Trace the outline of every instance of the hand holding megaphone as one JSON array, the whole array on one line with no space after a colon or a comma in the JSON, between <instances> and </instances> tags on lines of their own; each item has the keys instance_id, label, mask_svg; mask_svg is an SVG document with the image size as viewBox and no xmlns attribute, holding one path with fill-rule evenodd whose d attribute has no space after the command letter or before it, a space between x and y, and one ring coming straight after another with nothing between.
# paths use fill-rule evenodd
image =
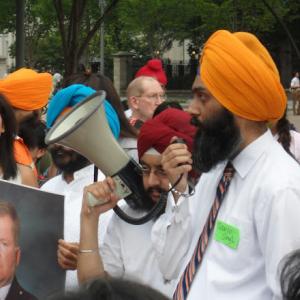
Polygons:
<instances>
[{"instance_id":1,"label":"hand holding megaphone","mask_svg":"<svg viewBox=\"0 0 300 300\"><path fill-rule=\"evenodd\" d=\"M124 198L130 195L132 192L129 188L118 175L116 175L111 177L107 177L108 183L104 188L108 192L107 188L110 188L111 192L113 192L119 200ZM99 194L99 197L95 196L90 191L87 195L88 199L88 203L91 207L104 204L107 202L106 198L102 198Z\"/></svg>"},{"instance_id":2,"label":"hand holding megaphone","mask_svg":"<svg viewBox=\"0 0 300 300\"><path fill-rule=\"evenodd\" d=\"M97 183L90 186L85 190L84 201L86 205L84 211L94 213L94 211L101 213L113 207L116 214L122 219L131 224L139 225L149 221L163 211L165 204L162 200L144 216L138 218L130 217L119 208L116 204L118 199L124 199L129 206L139 209L143 208L146 195L144 190L142 174L140 166L132 159L128 155L121 147L113 135L107 121L106 113L103 104L105 100L105 92L99 91L77 104L54 125L48 133L45 140L47 144L57 143L71 148L79 153L95 164L106 176L112 176L107 180L114 182L114 186L107 185L111 188L114 187L113 191L116 197L108 196L112 191L105 188L101 190ZM97 206L92 210L88 207Z\"/></svg>"},{"instance_id":3,"label":"hand holding megaphone","mask_svg":"<svg viewBox=\"0 0 300 300\"><path fill-rule=\"evenodd\" d=\"M94 210L98 218L99 214L106 212L114 207L115 207L120 198L116 195L115 190L116 185L114 181L111 177L107 177L104 181L94 183L84 188L84 192L83 207L83 213L90 214L91 212L90 207L98 206Z\"/></svg>"},{"instance_id":4,"label":"hand holding megaphone","mask_svg":"<svg viewBox=\"0 0 300 300\"><path fill-rule=\"evenodd\" d=\"M170 142L170 144L162 154L162 159L161 163L163 168L168 176L170 182L172 186L176 187L176 190L183 193L188 185L187 179L187 175L192 169L192 160L191 156L192 156L183 140L176 137L173 137Z\"/></svg>"}]
</instances>

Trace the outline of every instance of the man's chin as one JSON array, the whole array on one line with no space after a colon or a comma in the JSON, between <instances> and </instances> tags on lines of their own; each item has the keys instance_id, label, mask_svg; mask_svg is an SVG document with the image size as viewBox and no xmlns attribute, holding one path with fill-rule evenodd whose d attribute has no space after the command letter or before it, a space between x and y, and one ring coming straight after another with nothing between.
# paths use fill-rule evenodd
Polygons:
<instances>
[{"instance_id":1,"label":"man's chin","mask_svg":"<svg viewBox=\"0 0 300 300\"><path fill-rule=\"evenodd\" d=\"M159 201L161 197L161 195L151 195L150 197L153 203L155 203L159 202Z\"/></svg>"}]
</instances>

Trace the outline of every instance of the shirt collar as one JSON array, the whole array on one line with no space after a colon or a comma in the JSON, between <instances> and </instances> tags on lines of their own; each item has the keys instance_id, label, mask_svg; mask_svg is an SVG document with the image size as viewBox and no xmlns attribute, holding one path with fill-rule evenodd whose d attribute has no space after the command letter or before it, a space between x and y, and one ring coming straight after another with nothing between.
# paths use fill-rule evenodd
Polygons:
<instances>
[{"instance_id":1,"label":"shirt collar","mask_svg":"<svg viewBox=\"0 0 300 300\"><path fill-rule=\"evenodd\" d=\"M93 174L94 166L95 165L91 164L75 172L74 173L73 178L74 176L74 180L77 180L83 177L85 177L89 175L90 176L94 175Z\"/></svg>"},{"instance_id":2,"label":"shirt collar","mask_svg":"<svg viewBox=\"0 0 300 300\"><path fill-rule=\"evenodd\" d=\"M5 299L7 296L12 283L10 281L10 283L0 288L0 299Z\"/></svg>"},{"instance_id":3,"label":"shirt collar","mask_svg":"<svg viewBox=\"0 0 300 300\"><path fill-rule=\"evenodd\" d=\"M264 154L269 145L275 141L269 129L265 133L251 143L244 149L233 159L232 163L235 169L239 175L243 178L244 178L255 164L258 159Z\"/></svg>"}]
</instances>

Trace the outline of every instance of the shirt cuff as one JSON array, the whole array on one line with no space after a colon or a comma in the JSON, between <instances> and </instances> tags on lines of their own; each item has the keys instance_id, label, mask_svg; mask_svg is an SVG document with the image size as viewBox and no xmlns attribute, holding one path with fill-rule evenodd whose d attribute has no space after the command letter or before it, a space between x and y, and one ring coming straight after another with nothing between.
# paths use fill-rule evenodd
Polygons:
<instances>
[{"instance_id":1,"label":"shirt cuff","mask_svg":"<svg viewBox=\"0 0 300 300\"><path fill-rule=\"evenodd\" d=\"M163 253L167 238L168 227L172 224L177 224L183 228L185 228L186 224L189 220L189 216L190 214L189 209L189 205L188 196L183 197L182 195L178 200L176 204L172 193L169 193L166 206L165 213L158 218L154 224L152 228L151 234L151 238L153 246L159 255L162 255ZM188 187L186 192L188 194Z\"/></svg>"}]
</instances>

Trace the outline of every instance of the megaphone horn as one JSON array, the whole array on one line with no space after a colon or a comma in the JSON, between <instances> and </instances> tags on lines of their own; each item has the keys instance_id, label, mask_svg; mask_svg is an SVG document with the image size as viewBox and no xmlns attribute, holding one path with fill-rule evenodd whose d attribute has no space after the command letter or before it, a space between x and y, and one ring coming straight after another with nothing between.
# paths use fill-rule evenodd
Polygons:
<instances>
[{"instance_id":1,"label":"megaphone horn","mask_svg":"<svg viewBox=\"0 0 300 300\"><path fill-rule=\"evenodd\" d=\"M79 103L75 106L52 127L45 138L45 143L50 144L56 143L69 147L82 155L92 162L107 176L111 176L114 180L116 184L116 191L117 196L126 200L130 206L138 207L142 207L143 196L144 192L142 178L139 171L140 167L125 152L121 147L113 135L107 121L104 108L105 92L99 91ZM91 199L90 205L98 205L99 201L95 201Z\"/></svg>"}]
</instances>

